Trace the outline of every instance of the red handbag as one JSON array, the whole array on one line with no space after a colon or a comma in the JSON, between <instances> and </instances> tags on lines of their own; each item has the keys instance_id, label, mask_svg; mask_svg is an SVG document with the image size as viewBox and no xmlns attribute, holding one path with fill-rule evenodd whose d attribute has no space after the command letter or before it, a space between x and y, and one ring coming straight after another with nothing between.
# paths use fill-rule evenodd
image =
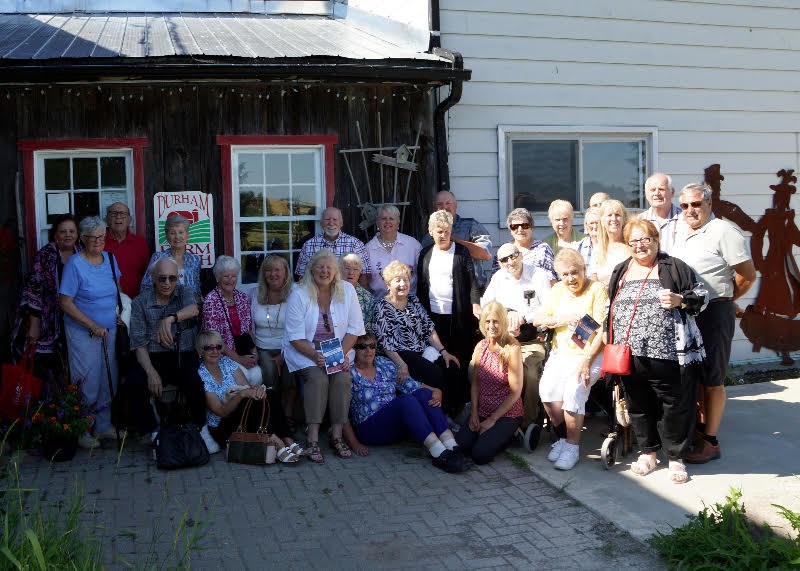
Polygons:
<instances>
[{"instance_id":1,"label":"red handbag","mask_svg":"<svg viewBox=\"0 0 800 571\"><path fill-rule=\"evenodd\" d=\"M631 351L628 341L637 305L645 284L653 269L652 267L643 281L634 304L624 344L613 344L613 319L612 310L617 297L630 267L629 265L619 284L613 301L609 306L609 343L604 347L601 373L626 376L631 374Z\"/></svg>"},{"instance_id":2,"label":"red handbag","mask_svg":"<svg viewBox=\"0 0 800 571\"><path fill-rule=\"evenodd\" d=\"M23 417L27 408L38 399L41 393L42 381L33 374L33 367L36 345L32 343L28 345L18 364L4 363L2 367L2 387L0 391L0 416L13 421Z\"/></svg>"}]
</instances>

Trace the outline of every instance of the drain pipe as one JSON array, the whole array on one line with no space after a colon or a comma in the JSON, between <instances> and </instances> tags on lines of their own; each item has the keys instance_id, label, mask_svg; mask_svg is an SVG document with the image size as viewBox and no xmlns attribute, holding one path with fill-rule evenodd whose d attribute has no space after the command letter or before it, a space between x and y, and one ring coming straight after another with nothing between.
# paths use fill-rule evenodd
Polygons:
<instances>
[{"instance_id":1,"label":"drain pipe","mask_svg":"<svg viewBox=\"0 0 800 571\"><path fill-rule=\"evenodd\" d=\"M434 139L437 164L437 191L450 190L449 161L445 116L448 110L461 100L463 80L452 80L450 84L450 94L436 106L434 113ZM433 48L433 54L446 58L453 62L453 69L463 70L463 58L460 53L440 48Z\"/></svg>"}]
</instances>

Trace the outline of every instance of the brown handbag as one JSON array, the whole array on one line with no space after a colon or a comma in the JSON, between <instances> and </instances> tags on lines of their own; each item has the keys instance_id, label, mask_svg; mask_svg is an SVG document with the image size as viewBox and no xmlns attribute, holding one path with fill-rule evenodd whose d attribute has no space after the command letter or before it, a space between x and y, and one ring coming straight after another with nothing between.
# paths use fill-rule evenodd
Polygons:
<instances>
[{"instance_id":1,"label":"brown handbag","mask_svg":"<svg viewBox=\"0 0 800 571\"><path fill-rule=\"evenodd\" d=\"M610 374L626 376L631 374L631 351L628 341L636 309L645 284L650 274L655 266L652 267L643 281L634 304L624 344L613 344L613 317L612 312L614 304L624 282L631 265L629 265L622 278L615 294L614 299L609 306L609 343L604 347L601 374Z\"/></svg>"},{"instance_id":2,"label":"brown handbag","mask_svg":"<svg viewBox=\"0 0 800 571\"><path fill-rule=\"evenodd\" d=\"M272 442L272 435L267 432L266 428L269 418L269 400L264 398L261 414L261 418L256 432L246 432L250 410L254 400L248 398L242 411L239 424L235 432L229 437L226 454L227 462L255 465L274 464L276 456L276 448Z\"/></svg>"}]
</instances>

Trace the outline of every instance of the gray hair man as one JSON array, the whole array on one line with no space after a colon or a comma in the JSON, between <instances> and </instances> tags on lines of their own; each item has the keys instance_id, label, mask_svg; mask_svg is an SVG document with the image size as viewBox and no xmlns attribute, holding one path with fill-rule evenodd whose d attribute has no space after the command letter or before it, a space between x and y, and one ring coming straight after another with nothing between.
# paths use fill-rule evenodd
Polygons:
<instances>
[{"instance_id":1,"label":"gray hair man","mask_svg":"<svg viewBox=\"0 0 800 571\"><path fill-rule=\"evenodd\" d=\"M150 251L146 241L142 236L137 235L130 231L131 217L129 206L122 202L115 202L106 208L106 218L107 230L104 248L106 252L113 254L121 272L120 287L125 294L132 298L138 295L142 278L148 266L150 255Z\"/></svg>"},{"instance_id":2,"label":"gray hair man","mask_svg":"<svg viewBox=\"0 0 800 571\"><path fill-rule=\"evenodd\" d=\"M646 179L644 187L645 197L649 204L649 208L640 214L640 218L651 221L659 231L660 241L660 250L671 255L679 227L682 223L681 209L672 202L675 191L670 176L664 173L656 172Z\"/></svg>"}]
</instances>

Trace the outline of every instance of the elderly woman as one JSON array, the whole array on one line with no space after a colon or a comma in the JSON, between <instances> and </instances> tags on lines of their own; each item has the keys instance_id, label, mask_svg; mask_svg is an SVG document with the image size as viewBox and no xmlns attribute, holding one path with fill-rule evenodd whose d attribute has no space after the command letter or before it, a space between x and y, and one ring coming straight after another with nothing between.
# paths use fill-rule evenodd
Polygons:
<instances>
[{"instance_id":1,"label":"elderly woman","mask_svg":"<svg viewBox=\"0 0 800 571\"><path fill-rule=\"evenodd\" d=\"M109 390L109 381L116 391L117 373L115 343L118 319L117 312L117 281L120 275L118 267L114 273L108 254L103 251L106 227L101 218L95 216L85 218L80 222L79 229L83 250L78 254L70 257L65 264L59 289L61 310L63 311L71 378L80 384L87 406L95 412L94 437L87 433L79 438L79 446L92 449L98 442L94 438L107 439L113 438L117 435L111 423L110 410L111 394ZM108 358L109 372L105 366Z\"/></svg>"},{"instance_id":2,"label":"elderly woman","mask_svg":"<svg viewBox=\"0 0 800 571\"><path fill-rule=\"evenodd\" d=\"M199 256L191 253L186 249L189 239L189 221L181 215L167 217L164 228L165 236L169 246L166 250L155 252L151 257L148 267L152 267L156 261L164 257L172 257L178 263L179 273L179 284L189 287L195 294L198 301L202 298L200 283L200 274L201 262ZM141 288L152 286L150 272L146 272L142 280Z\"/></svg>"},{"instance_id":3,"label":"elderly woman","mask_svg":"<svg viewBox=\"0 0 800 571\"><path fill-rule=\"evenodd\" d=\"M376 222L377 234L365 245L373 268L369 283L369 289L376 297L383 297L387 292L386 287L381 275L382 270L393 261L399 260L411 268L411 292L416 294L416 278L415 269L421 248L420 243L414 238L398 231L400 226L400 211L395 205L387 204L379 208Z\"/></svg>"},{"instance_id":4,"label":"elderly woman","mask_svg":"<svg viewBox=\"0 0 800 571\"><path fill-rule=\"evenodd\" d=\"M434 244L421 250L418 266L418 282L419 300L431 318L443 344L453 351L459 363L466 363L477 332L476 316L480 311L480 294L474 275L472 259L466 247L455 243L451 236L453 216L445 210L439 210L430 215L428 228ZM460 382L448 387L448 413L457 413L467 399L467 388L466 371L462 369Z\"/></svg>"},{"instance_id":5,"label":"elderly woman","mask_svg":"<svg viewBox=\"0 0 800 571\"><path fill-rule=\"evenodd\" d=\"M549 245L556 255L563 248L572 248L574 243L583 237L581 233L573 227L574 216L574 212L572 204L565 200L557 199L551 202L548 211L548 217L553 228L554 233L545 238L544 242Z\"/></svg>"},{"instance_id":6,"label":"elderly woman","mask_svg":"<svg viewBox=\"0 0 800 571\"><path fill-rule=\"evenodd\" d=\"M368 445L383 445L397 442L409 434L416 440L424 445L432 457L433 465L447 472L461 472L469 467L462 455L455 450L456 442L441 408L442 390L421 383L409 377L400 377L394 364L386 357L376 356L376 337L368 332L357 339L355 346L355 360L351 367L352 384L351 415L358 439Z\"/></svg>"},{"instance_id":7,"label":"elderly woman","mask_svg":"<svg viewBox=\"0 0 800 571\"><path fill-rule=\"evenodd\" d=\"M21 295L12 333L12 353L19 359L27 344L36 343L36 358L34 364L34 374L43 381L43 399L53 391L66 386L65 372L61 357L67 348L63 328L63 318L59 303L58 292L64 266L71 257L82 249L78 241L78 230L75 218L70 214L56 216L48 233L49 242L35 254L31 272L27 276Z\"/></svg>"},{"instance_id":8,"label":"elderly woman","mask_svg":"<svg viewBox=\"0 0 800 571\"><path fill-rule=\"evenodd\" d=\"M356 291L363 318L366 331L371 333L371 323L374 301L373 295L366 289L361 286L358 281L362 271L363 264L361 258L357 253L351 252L343 256L339 261L343 279L353 285Z\"/></svg>"},{"instance_id":9,"label":"elderly woman","mask_svg":"<svg viewBox=\"0 0 800 571\"><path fill-rule=\"evenodd\" d=\"M622 202L610 198L602 203L600 209L600 226L595 261L592 274L592 279L600 282L607 288L611 274L617 264L628 258L630 254L628 246L624 243L623 230L628 218L628 214Z\"/></svg>"},{"instance_id":10,"label":"elderly woman","mask_svg":"<svg viewBox=\"0 0 800 571\"><path fill-rule=\"evenodd\" d=\"M283 343L284 356L287 366L304 384L304 407L308 430L307 454L313 462L322 463L324 459L319 446L319 429L327 407L330 413L331 429L331 446L340 458L351 458L352 452L342 436L342 427L348 420L351 385L349 366L354 355L353 346L358 336L364 334L363 318L355 290L351 284L341 279L338 262L331 250L321 249L313 255L299 284L290 294L287 304L286 331ZM321 350L322 343L334 340L338 339L344 358L344 363L330 369L326 367L326 357Z\"/></svg>"},{"instance_id":11,"label":"elderly woman","mask_svg":"<svg viewBox=\"0 0 800 571\"><path fill-rule=\"evenodd\" d=\"M248 418L248 425L243 428L249 432L254 432L258 429L264 400L268 402L269 419L266 428L267 432L273 435L272 442L276 447L278 460L283 463L297 463L304 451L292 439L276 394L268 392L263 385L252 387L248 384L239 366L232 360L222 354L222 337L216 331L203 331L196 337L195 346L201 362L198 370L205 392L205 401L208 408L206 419L208 432L203 435L210 453L214 453L225 447L228 439L239 424L246 399L252 399L258 405L258 409L251 408Z\"/></svg>"},{"instance_id":12,"label":"elderly woman","mask_svg":"<svg viewBox=\"0 0 800 571\"><path fill-rule=\"evenodd\" d=\"M294 430L294 410L297 392L295 378L285 365L282 350L282 346L286 322L286 303L293 284L288 263L284 257L272 253L265 258L261 265L258 276L258 287L252 291L251 306L254 339L258 354L258 361L265 385L280 395L283 409L290 427Z\"/></svg>"},{"instance_id":13,"label":"elderly woman","mask_svg":"<svg viewBox=\"0 0 800 571\"><path fill-rule=\"evenodd\" d=\"M539 267L545 271L552 283L558 280L553 266L554 254L552 248L541 240L535 240L533 236L534 221L531 212L525 208L516 208L507 215L507 224L513 242L523 257L523 264ZM496 256L493 265L493 272L496 272L502 268Z\"/></svg>"},{"instance_id":14,"label":"elderly woman","mask_svg":"<svg viewBox=\"0 0 800 571\"><path fill-rule=\"evenodd\" d=\"M603 337L597 328L582 347L572 338L576 324L585 316L589 316L598 324L602 324L605 318L608 299L605 288L600 284L587 279L583 258L576 250L562 249L556 257L555 266L561 281L552 288L550 296L542 306L540 316L534 319L534 325L541 325L555 330L551 352L544 369L540 383L540 397L559 438L548 455L548 460L555 462L556 469L567 470L573 468L579 459L579 444L586 406L591 387L600 376L602 359Z\"/></svg>"},{"instance_id":15,"label":"elderly woman","mask_svg":"<svg viewBox=\"0 0 800 571\"><path fill-rule=\"evenodd\" d=\"M460 360L448 351L438 335L433 322L416 296L409 294L411 278L410 268L402 262L396 261L386 266L383 271L383 277L389 291L384 298L376 300L373 312L373 329L380 347L389 359L395 364L400 378L412 377L425 380L428 385L444 391L445 402L448 402L450 390L459 380Z\"/></svg>"},{"instance_id":16,"label":"elderly woman","mask_svg":"<svg viewBox=\"0 0 800 571\"><path fill-rule=\"evenodd\" d=\"M591 207L584 213L584 232L586 236L571 245L583 256L588 276L593 274L594 255L596 251L599 232L599 209L595 207Z\"/></svg>"},{"instance_id":17,"label":"elderly woman","mask_svg":"<svg viewBox=\"0 0 800 571\"><path fill-rule=\"evenodd\" d=\"M178 387L184 395L192 421L200 428L205 424L205 400L201 382L197 376L198 362L195 348L196 318L199 313L192 290L178 284L178 271L177 262L170 258L161 258L150 269L153 286L146 288L133 300L131 314L130 347L137 357L125 383L138 432L147 435L157 426L149 402L149 395L159 399L166 384Z\"/></svg>"},{"instance_id":18,"label":"elderly woman","mask_svg":"<svg viewBox=\"0 0 800 571\"><path fill-rule=\"evenodd\" d=\"M520 345L508 330L507 310L498 302L493 301L483 307L480 316L480 330L484 337L475 347L472 355L471 406L469 419L458 432L456 438L460 449L470 454L476 464L486 464L504 449L522 423L524 413L521 398L523 383L522 377L523 369Z\"/></svg>"},{"instance_id":19,"label":"elderly woman","mask_svg":"<svg viewBox=\"0 0 800 571\"><path fill-rule=\"evenodd\" d=\"M263 383L261 369L257 366L258 358L256 346L251 333L252 327L251 305L248 296L236 288L241 267L238 261L233 257L222 255L217 258L213 270L218 285L204 298L202 329L216 331L221 335L224 343L223 354L237 363L241 368L249 384L256 385Z\"/></svg>"},{"instance_id":20,"label":"elderly woman","mask_svg":"<svg viewBox=\"0 0 800 571\"><path fill-rule=\"evenodd\" d=\"M683 459L688 453L694 428L697 382L703 370L704 352L701 335L693 317L701 311L704 299L692 291L696 278L695 273L681 260L659 252L659 230L649 221L640 219L629 222L624 229L624 238L632 252L632 257L615 268L610 280L610 294L612 301L605 327L613 343L625 343L631 348L632 362L631 375L622 377L631 423L642 452L630 470L643 477L653 471L658 463L657 452L663 448L669 461L670 481L683 484L689 478Z\"/></svg>"}]
</instances>

